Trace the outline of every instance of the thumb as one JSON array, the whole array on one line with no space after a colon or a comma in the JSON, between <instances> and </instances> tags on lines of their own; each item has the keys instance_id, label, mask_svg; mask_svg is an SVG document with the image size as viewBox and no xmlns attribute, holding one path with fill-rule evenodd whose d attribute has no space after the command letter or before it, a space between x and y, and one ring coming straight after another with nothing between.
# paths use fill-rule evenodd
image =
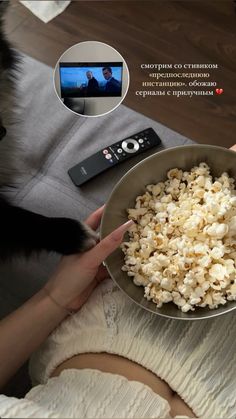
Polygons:
<instances>
[{"instance_id":1,"label":"thumb","mask_svg":"<svg viewBox=\"0 0 236 419\"><path fill-rule=\"evenodd\" d=\"M88 257L90 261L90 266L94 267L98 267L122 242L123 236L125 233L134 223L132 220L127 221L129 222L124 223L98 243L95 247L93 247L90 251L86 252L86 257Z\"/></svg>"}]
</instances>

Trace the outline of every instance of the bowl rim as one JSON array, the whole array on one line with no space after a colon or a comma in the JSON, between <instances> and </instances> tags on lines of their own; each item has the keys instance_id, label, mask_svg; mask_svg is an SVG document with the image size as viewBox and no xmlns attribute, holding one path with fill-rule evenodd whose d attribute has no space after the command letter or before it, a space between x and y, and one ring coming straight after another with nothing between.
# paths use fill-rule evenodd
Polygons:
<instances>
[{"instance_id":1,"label":"bowl rim","mask_svg":"<svg viewBox=\"0 0 236 419\"><path fill-rule=\"evenodd\" d=\"M158 151L142 160L136 164L123 175L115 185L112 190L109 196L105 205L104 211L102 216L100 230L100 239L104 238L103 232L104 228L104 220L108 211L107 207L107 203L111 200L117 189L127 176L135 170L147 160L151 160L152 158L156 158L157 155L164 154L176 149L181 150L185 149L198 148L214 150L222 150L235 156L236 159L236 152L232 150L226 148L222 146L209 145L205 144L189 144L185 145L177 146L173 147L169 147L163 150ZM197 315L189 318L185 317L177 317L170 315L165 314L158 312L156 312L150 308L144 307L141 303L137 301L123 289L114 277L107 264L107 258L103 263L112 279L118 287L127 297L144 310L159 316L170 319L177 320L189 321L202 320L209 320L213 318L218 317L224 314L228 314L232 311L236 309L236 303L235 306L226 308L225 311L220 312L220 313L213 310L205 316L198 317Z\"/></svg>"},{"instance_id":2,"label":"bowl rim","mask_svg":"<svg viewBox=\"0 0 236 419\"><path fill-rule=\"evenodd\" d=\"M113 193L126 176L134 171L138 166L143 164L146 160L151 160L151 159L156 157L157 154L164 154L171 151L171 150L193 148L203 148L215 150L215 149L219 149L228 152L233 155L233 154L236 155L236 151L231 150L226 148L222 146L209 145L205 144L186 144L188 145L183 145L179 146L169 147L163 150L158 151L143 159L128 170L119 180L115 185L112 190L107 200L107 203L111 198ZM102 220L103 222L103 218L102 216Z\"/></svg>"},{"instance_id":3,"label":"bowl rim","mask_svg":"<svg viewBox=\"0 0 236 419\"><path fill-rule=\"evenodd\" d=\"M108 268L107 264L105 260L103 263L107 270L111 278L119 289L123 292L125 296L144 310L148 311L148 312L159 316L164 318L169 319L180 321L193 321L210 320L216 317L227 314L236 309L236 305L232 307L230 307L221 312L216 312L216 310L212 310L212 312L206 312L209 313L205 316L200 317L196 315L197 316L186 318L188 317L177 317L159 312L155 312L155 311L147 307L144 307L141 303L137 301L123 289L120 285L115 279L110 271L109 266ZM197 312L191 312L195 314Z\"/></svg>"}]
</instances>

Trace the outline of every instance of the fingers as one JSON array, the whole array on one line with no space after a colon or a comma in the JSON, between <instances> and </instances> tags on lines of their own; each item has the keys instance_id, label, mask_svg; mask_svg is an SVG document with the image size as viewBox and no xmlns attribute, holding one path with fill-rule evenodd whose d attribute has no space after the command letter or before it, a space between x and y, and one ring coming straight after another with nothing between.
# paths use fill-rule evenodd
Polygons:
<instances>
[{"instance_id":1,"label":"fingers","mask_svg":"<svg viewBox=\"0 0 236 419\"><path fill-rule=\"evenodd\" d=\"M86 300L88 297L96 286L100 284L104 279L109 278L109 275L105 267L100 266L99 270L97 274L93 280L83 292L81 295L82 297L86 296Z\"/></svg>"},{"instance_id":2,"label":"fingers","mask_svg":"<svg viewBox=\"0 0 236 419\"><path fill-rule=\"evenodd\" d=\"M99 208L88 217L85 221L85 223L89 226L94 230L97 230L98 226L99 227L101 220L105 205L105 203L103 206Z\"/></svg>"},{"instance_id":3,"label":"fingers","mask_svg":"<svg viewBox=\"0 0 236 419\"><path fill-rule=\"evenodd\" d=\"M236 151L236 144L231 147L230 148L231 150Z\"/></svg>"},{"instance_id":4,"label":"fingers","mask_svg":"<svg viewBox=\"0 0 236 419\"><path fill-rule=\"evenodd\" d=\"M95 278L80 294L78 298L76 300L76 310L79 310L85 303L91 294L98 284L97 280ZM67 309L73 311L74 309L75 308L71 306Z\"/></svg>"},{"instance_id":5,"label":"fingers","mask_svg":"<svg viewBox=\"0 0 236 419\"><path fill-rule=\"evenodd\" d=\"M99 283L106 278L109 278L109 274L106 268L104 267L106 266L101 265L99 268L98 273L97 271L96 279L98 283Z\"/></svg>"},{"instance_id":6,"label":"fingers","mask_svg":"<svg viewBox=\"0 0 236 419\"><path fill-rule=\"evenodd\" d=\"M107 236L102 240L92 249L86 253L86 257L90 258L89 259L90 265L91 266L95 267L100 265L103 261L105 259L119 246L123 238L124 233L127 231L134 222L131 220L123 224Z\"/></svg>"}]
</instances>

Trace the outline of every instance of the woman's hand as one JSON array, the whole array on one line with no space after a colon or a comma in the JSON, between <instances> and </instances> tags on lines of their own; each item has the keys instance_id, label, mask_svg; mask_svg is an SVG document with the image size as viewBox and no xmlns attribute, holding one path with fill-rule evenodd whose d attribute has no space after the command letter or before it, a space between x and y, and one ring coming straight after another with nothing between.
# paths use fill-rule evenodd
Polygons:
<instances>
[{"instance_id":1,"label":"woman's hand","mask_svg":"<svg viewBox=\"0 0 236 419\"><path fill-rule=\"evenodd\" d=\"M109 276L104 266L101 265L104 259L112 253L120 244L124 234L132 224L132 221L128 221L113 232L87 252L80 254L62 257L62 258L54 274L45 286L46 289L50 296L61 306L69 310L73 310L77 311L86 301L97 284ZM93 229L95 230L99 227L104 207L103 206L89 216L85 222Z\"/></svg>"},{"instance_id":2,"label":"woman's hand","mask_svg":"<svg viewBox=\"0 0 236 419\"><path fill-rule=\"evenodd\" d=\"M78 310L84 303L98 282L108 276L105 268L101 266L102 261L119 246L122 240L123 234L133 222L128 222L117 229L98 244L92 249L83 254L63 257L54 274L44 287L19 308L4 319L0 321L0 367L1 371L0 378L0 387L4 385L17 370L39 346L56 327L66 316L66 310ZM103 209L104 208L100 208L87 219L87 224L91 227L95 229L99 226Z\"/></svg>"}]
</instances>

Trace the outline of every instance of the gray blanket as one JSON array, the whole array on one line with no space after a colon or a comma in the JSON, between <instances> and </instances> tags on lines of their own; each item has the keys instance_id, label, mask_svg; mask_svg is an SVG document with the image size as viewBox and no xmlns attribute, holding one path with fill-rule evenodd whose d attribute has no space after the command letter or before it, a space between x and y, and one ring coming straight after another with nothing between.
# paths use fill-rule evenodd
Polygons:
<instances>
[{"instance_id":1,"label":"gray blanket","mask_svg":"<svg viewBox=\"0 0 236 419\"><path fill-rule=\"evenodd\" d=\"M162 125L122 105L112 112L102 117L82 117L72 113L64 107L55 94L53 86L53 73L52 69L28 57L24 57L21 78L19 82L19 107L17 111L17 137L20 144L17 157L21 168L17 178L18 188L11 193L12 198L16 204L31 210L50 216L65 216L82 219L106 201L114 185L130 168L142 159L159 150L152 150L129 160L100 175L80 188L76 188L69 178L67 171L70 167L103 147L111 144L145 128L150 127L154 128L162 140L164 148L186 144L192 141ZM0 267L0 315L3 316L16 307L37 290L48 277L58 259L57 255L48 255L44 254L26 261L18 259L12 263ZM158 109L161 105L157 99L156 115L158 120Z\"/></svg>"}]
</instances>

